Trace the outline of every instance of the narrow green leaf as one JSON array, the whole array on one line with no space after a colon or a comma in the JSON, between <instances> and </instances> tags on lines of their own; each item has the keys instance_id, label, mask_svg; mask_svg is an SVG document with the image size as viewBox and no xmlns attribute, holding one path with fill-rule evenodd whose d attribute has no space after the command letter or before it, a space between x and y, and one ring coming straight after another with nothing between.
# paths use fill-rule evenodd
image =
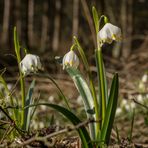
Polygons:
<instances>
[{"instance_id":1,"label":"narrow green leaf","mask_svg":"<svg viewBox=\"0 0 148 148\"><path fill-rule=\"evenodd\" d=\"M91 70L89 70L89 65L86 57L84 51L79 42L77 38L74 36L74 40L76 45L77 45L77 48L79 52L85 67L87 72Z\"/></svg>"},{"instance_id":2,"label":"narrow green leaf","mask_svg":"<svg viewBox=\"0 0 148 148\"><path fill-rule=\"evenodd\" d=\"M71 67L65 69L67 70L67 71L73 80L76 86L76 87L78 90L82 97L86 108L86 113L88 110L92 110L93 113L94 104L93 106L93 98L90 90L86 82L81 74L79 70Z\"/></svg>"},{"instance_id":3,"label":"narrow green leaf","mask_svg":"<svg viewBox=\"0 0 148 148\"><path fill-rule=\"evenodd\" d=\"M111 132L115 116L116 108L117 108L118 94L118 88L119 88L118 84L119 86L118 81L118 75L117 73L114 75L114 79L113 77L110 93L108 103L106 111L105 118L102 128L101 133L101 141L106 144L110 143L109 142Z\"/></svg>"},{"instance_id":4,"label":"narrow green leaf","mask_svg":"<svg viewBox=\"0 0 148 148\"><path fill-rule=\"evenodd\" d=\"M18 65L19 69L20 79L21 90L22 104L21 102L22 107L21 122L22 127L24 127L25 117L25 113L24 109L25 103L25 83L24 78L21 71L19 64L21 62L20 49L19 40L17 34L16 27L14 27L14 43L15 49L17 60Z\"/></svg>"},{"instance_id":5,"label":"narrow green leaf","mask_svg":"<svg viewBox=\"0 0 148 148\"><path fill-rule=\"evenodd\" d=\"M72 124L76 126L77 125L83 122L77 117L77 116L67 109L58 105L46 103L40 103L38 104L30 105L24 108L26 108L42 105L46 105L48 107L52 108L56 110L65 116L68 120L72 122ZM93 148L90 137L85 127L83 126L78 129L77 130L81 139L82 142L82 146L85 148Z\"/></svg>"},{"instance_id":6,"label":"narrow green leaf","mask_svg":"<svg viewBox=\"0 0 148 148\"><path fill-rule=\"evenodd\" d=\"M95 7L93 5L92 10L93 18L95 26L96 31L96 35L98 33L99 29L99 20L97 11Z\"/></svg>"},{"instance_id":7,"label":"narrow green leaf","mask_svg":"<svg viewBox=\"0 0 148 148\"><path fill-rule=\"evenodd\" d=\"M14 41L15 51L17 58L19 61L17 62L20 62L21 61L20 56L20 47L17 34L16 27L14 27Z\"/></svg>"},{"instance_id":8,"label":"narrow green leaf","mask_svg":"<svg viewBox=\"0 0 148 148\"><path fill-rule=\"evenodd\" d=\"M103 61L102 52L102 51L97 49L95 52L96 60L96 64L98 77L98 81L99 95L100 112L100 114L102 120L102 124L104 121L106 109L106 106L108 98L108 94L107 83L105 69Z\"/></svg>"},{"instance_id":9,"label":"narrow green leaf","mask_svg":"<svg viewBox=\"0 0 148 148\"><path fill-rule=\"evenodd\" d=\"M85 67L88 74L89 80L89 84L90 88L93 98L94 101L93 101L95 109L95 114L96 112L95 119L98 121L100 120L99 111L99 102L98 102L96 93L95 86L93 80L92 75L87 59L83 49L80 44L77 38L75 37L74 36L75 43L77 46L78 50L80 54ZM96 124L95 122L96 126L96 138L97 136L97 135L100 130L100 123L98 122Z\"/></svg>"},{"instance_id":10,"label":"narrow green leaf","mask_svg":"<svg viewBox=\"0 0 148 148\"><path fill-rule=\"evenodd\" d=\"M66 69L69 74L73 80L75 84L77 89L79 92L83 100L86 113L88 118L92 118L95 117L95 113L93 99L91 92L86 82L78 69L75 69L70 67ZM95 139L95 123L91 123L89 128L92 139Z\"/></svg>"},{"instance_id":11,"label":"narrow green leaf","mask_svg":"<svg viewBox=\"0 0 148 148\"><path fill-rule=\"evenodd\" d=\"M31 105L33 101L32 98L34 97L32 97L35 84L35 80L33 80L32 83L31 83L29 88L28 91L25 101L25 106ZM32 113L34 108L26 108L25 111L25 118L26 120L24 122L24 128L22 128L28 131L29 129L30 121Z\"/></svg>"},{"instance_id":12,"label":"narrow green leaf","mask_svg":"<svg viewBox=\"0 0 148 148\"><path fill-rule=\"evenodd\" d=\"M2 74L6 71L3 71L1 75L0 73L0 83L2 83L4 87L7 94L10 98L11 105L14 106L14 101L13 100L14 98L10 95L11 93L7 86L7 84L3 77L2 78ZM16 114L17 112L15 108L13 108L13 119L16 120ZM4 96L3 95L3 97L4 97Z\"/></svg>"}]
</instances>

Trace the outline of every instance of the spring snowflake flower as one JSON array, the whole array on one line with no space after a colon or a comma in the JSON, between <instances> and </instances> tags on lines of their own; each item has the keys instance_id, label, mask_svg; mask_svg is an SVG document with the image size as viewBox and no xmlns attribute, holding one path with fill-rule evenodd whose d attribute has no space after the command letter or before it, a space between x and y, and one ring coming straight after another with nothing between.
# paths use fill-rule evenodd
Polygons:
<instances>
[{"instance_id":1,"label":"spring snowflake flower","mask_svg":"<svg viewBox=\"0 0 148 148\"><path fill-rule=\"evenodd\" d=\"M102 47L103 43L106 43L104 42L111 44L113 40L117 41L121 41L122 37L121 30L119 27L115 26L110 23L106 23L102 29L98 32L98 38L100 41Z\"/></svg>"},{"instance_id":2,"label":"spring snowflake flower","mask_svg":"<svg viewBox=\"0 0 148 148\"><path fill-rule=\"evenodd\" d=\"M125 99L124 98L121 102L121 107L125 107L128 103L129 102Z\"/></svg>"},{"instance_id":3,"label":"spring snowflake flower","mask_svg":"<svg viewBox=\"0 0 148 148\"><path fill-rule=\"evenodd\" d=\"M122 110L119 106L116 110L116 116L119 116L122 112Z\"/></svg>"},{"instance_id":4,"label":"spring snowflake flower","mask_svg":"<svg viewBox=\"0 0 148 148\"><path fill-rule=\"evenodd\" d=\"M148 79L148 75L146 74L145 73L142 77L142 79L141 79L143 83L146 83Z\"/></svg>"},{"instance_id":5,"label":"spring snowflake flower","mask_svg":"<svg viewBox=\"0 0 148 148\"><path fill-rule=\"evenodd\" d=\"M137 97L137 101L141 103L143 102L143 97L140 93Z\"/></svg>"},{"instance_id":6,"label":"spring snowflake flower","mask_svg":"<svg viewBox=\"0 0 148 148\"><path fill-rule=\"evenodd\" d=\"M73 52L75 51L70 50L72 51L70 51L66 54L65 55L63 58L63 68L64 70L66 66L71 66L69 67L77 68L79 65L79 59L75 53Z\"/></svg>"},{"instance_id":7,"label":"spring snowflake flower","mask_svg":"<svg viewBox=\"0 0 148 148\"><path fill-rule=\"evenodd\" d=\"M43 70L42 64L41 64L39 56L31 54L27 54L20 63L20 67L21 71L23 74L25 76L31 73L35 73L39 70Z\"/></svg>"}]
</instances>

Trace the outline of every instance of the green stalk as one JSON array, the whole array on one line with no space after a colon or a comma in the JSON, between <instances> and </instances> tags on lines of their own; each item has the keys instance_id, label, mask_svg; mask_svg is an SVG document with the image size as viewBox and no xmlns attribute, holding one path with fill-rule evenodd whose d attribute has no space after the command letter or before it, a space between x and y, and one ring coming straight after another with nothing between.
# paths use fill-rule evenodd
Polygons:
<instances>
[{"instance_id":1,"label":"green stalk","mask_svg":"<svg viewBox=\"0 0 148 148\"><path fill-rule=\"evenodd\" d=\"M89 80L91 92L94 100L95 114L95 118L97 122L95 123L96 125L96 138L97 136L100 131L100 121L99 108L99 104L97 98L94 84L92 80L92 76L90 72L89 75Z\"/></svg>"},{"instance_id":2,"label":"green stalk","mask_svg":"<svg viewBox=\"0 0 148 148\"><path fill-rule=\"evenodd\" d=\"M21 71L19 64L21 61L20 52L20 48L18 39L16 29L16 27L14 27L14 43L16 55L19 68L20 80L21 90L22 104L21 120L21 125L23 129L25 117L25 108L24 110L25 104L25 83L24 78Z\"/></svg>"},{"instance_id":3,"label":"green stalk","mask_svg":"<svg viewBox=\"0 0 148 148\"><path fill-rule=\"evenodd\" d=\"M97 122L94 124L96 124L96 137L100 130L100 122L98 122L100 120L99 111L99 104L97 98L95 87L93 81L91 72L89 66L86 56L83 49L80 44L77 38L74 36L74 39L76 46L77 44L78 50L80 54L86 70L88 74L89 80L90 88L94 101L95 113L95 117Z\"/></svg>"},{"instance_id":4,"label":"green stalk","mask_svg":"<svg viewBox=\"0 0 148 148\"><path fill-rule=\"evenodd\" d=\"M95 7L93 7L92 10L93 18L96 31L96 35L97 49L95 52L96 60L97 69L98 79L99 86L98 84L99 92L99 99L100 111L100 115L102 122L101 122L103 125L104 120L106 107L108 95L107 90L107 86L106 79L105 70L103 62L102 54L101 49L100 41L98 37L98 32L100 29L100 27L102 19L103 19L106 24L107 19L103 14L100 18L99 20L99 16L98 13Z\"/></svg>"},{"instance_id":5,"label":"green stalk","mask_svg":"<svg viewBox=\"0 0 148 148\"><path fill-rule=\"evenodd\" d=\"M100 98L99 97L100 101L100 114L102 122L101 121L102 125L104 122L106 107L106 96L107 98L106 93L106 92L105 88L106 90L104 75L103 59L102 56L101 48L99 48L95 51L96 59L97 71L98 75L99 87L99 92L100 96L99 94Z\"/></svg>"}]
</instances>

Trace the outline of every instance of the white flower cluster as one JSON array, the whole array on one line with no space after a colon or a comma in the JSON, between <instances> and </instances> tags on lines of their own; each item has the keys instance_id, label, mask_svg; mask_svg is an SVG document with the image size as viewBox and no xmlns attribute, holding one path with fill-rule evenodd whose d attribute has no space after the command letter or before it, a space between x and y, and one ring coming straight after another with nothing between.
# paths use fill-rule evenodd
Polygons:
<instances>
[{"instance_id":1,"label":"white flower cluster","mask_svg":"<svg viewBox=\"0 0 148 148\"><path fill-rule=\"evenodd\" d=\"M139 83L139 87L140 91L146 91L147 88L145 87L148 87L146 84L148 84L147 81L148 83L148 74L144 74L142 77L140 82Z\"/></svg>"},{"instance_id":2,"label":"white flower cluster","mask_svg":"<svg viewBox=\"0 0 148 148\"><path fill-rule=\"evenodd\" d=\"M98 33L98 39L100 43L101 47L103 44L104 42L105 44L105 42L110 44L110 42L111 44L113 40L117 41L121 41L122 38L121 29L116 26L115 26L110 23L106 23L103 27ZM63 63L63 69L67 68L65 67L70 67L77 68L79 65L79 59L76 54L75 54L73 50L72 50L67 53L65 55L63 59L62 65Z\"/></svg>"},{"instance_id":3,"label":"white flower cluster","mask_svg":"<svg viewBox=\"0 0 148 148\"><path fill-rule=\"evenodd\" d=\"M122 99L122 101L121 101L119 106L116 110L116 116L120 116L123 112L124 111L128 112L132 112L134 108L135 109L136 108L136 104L132 101L126 99Z\"/></svg>"}]
</instances>

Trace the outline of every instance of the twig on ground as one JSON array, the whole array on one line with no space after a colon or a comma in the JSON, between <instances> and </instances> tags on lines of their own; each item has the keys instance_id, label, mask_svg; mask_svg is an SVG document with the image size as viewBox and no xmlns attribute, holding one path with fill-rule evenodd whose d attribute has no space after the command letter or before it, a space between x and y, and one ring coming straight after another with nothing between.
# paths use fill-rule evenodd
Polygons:
<instances>
[{"instance_id":1,"label":"twig on ground","mask_svg":"<svg viewBox=\"0 0 148 148\"><path fill-rule=\"evenodd\" d=\"M132 100L137 104L147 109L148 109L148 106L145 105L140 103L135 99L133 98Z\"/></svg>"},{"instance_id":2,"label":"twig on ground","mask_svg":"<svg viewBox=\"0 0 148 148\"><path fill-rule=\"evenodd\" d=\"M93 119L89 119L73 127L68 127L59 131L49 134L43 137L33 137L28 140L25 141L20 144L19 147L21 147L29 144L35 141L39 141L44 142L44 144L48 146L51 146L55 143L51 142L51 143L47 140L49 139L60 134L61 134L73 131L78 129L83 126L85 126L90 123L94 122L98 122L100 121L96 121Z\"/></svg>"}]
</instances>

